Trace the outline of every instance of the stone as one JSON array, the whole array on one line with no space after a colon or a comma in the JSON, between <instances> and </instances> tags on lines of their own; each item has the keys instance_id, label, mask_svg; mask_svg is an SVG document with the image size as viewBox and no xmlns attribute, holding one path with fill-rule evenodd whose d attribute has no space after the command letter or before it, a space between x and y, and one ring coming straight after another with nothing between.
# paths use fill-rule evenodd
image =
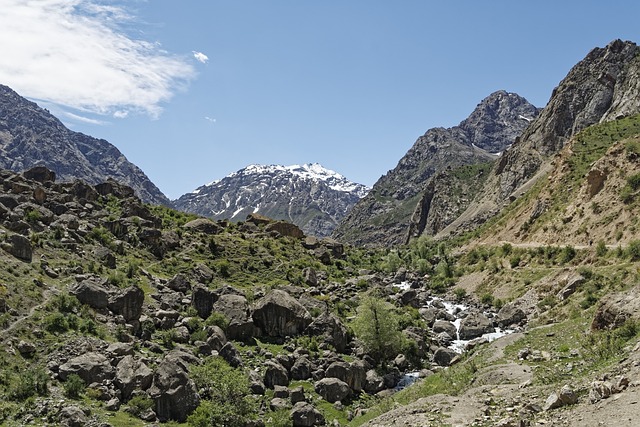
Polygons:
<instances>
[{"instance_id":1,"label":"stone","mask_svg":"<svg viewBox=\"0 0 640 427\"><path fill-rule=\"evenodd\" d=\"M595 313L591 326L591 330L614 329L621 326L629 319L640 320L640 286L637 286L627 291L610 294L603 298Z\"/></svg>"},{"instance_id":2,"label":"stone","mask_svg":"<svg viewBox=\"0 0 640 427\"><path fill-rule=\"evenodd\" d=\"M142 314L144 299L144 291L136 285L118 291L109 298L108 305L109 309L116 314L123 316L126 322L130 322L139 319Z\"/></svg>"},{"instance_id":3,"label":"stone","mask_svg":"<svg viewBox=\"0 0 640 427\"><path fill-rule=\"evenodd\" d=\"M23 172L22 175L27 179L35 181L43 184L49 182L55 182L56 177L56 173L43 166L36 166Z\"/></svg>"},{"instance_id":4,"label":"stone","mask_svg":"<svg viewBox=\"0 0 640 427\"><path fill-rule=\"evenodd\" d=\"M206 343L213 350L219 352L227 342L226 336L224 332L220 327L214 325L207 327L207 335L208 335Z\"/></svg>"},{"instance_id":5,"label":"stone","mask_svg":"<svg viewBox=\"0 0 640 427\"><path fill-rule=\"evenodd\" d=\"M154 373L152 385L148 392L151 398L154 400L155 412L158 418L161 422L172 420L180 422L184 422L186 419L200 403L200 399L195 384L189 377L188 366L185 360L190 360L191 356L178 350L174 350L167 354L158 365Z\"/></svg>"},{"instance_id":6,"label":"stone","mask_svg":"<svg viewBox=\"0 0 640 427\"><path fill-rule=\"evenodd\" d=\"M254 309L252 317L256 326L258 326L264 335L272 337L285 337L298 335L304 331L307 326L311 323L311 317L304 307L286 292L279 290L273 290L257 302Z\"/></svg>"},{"instance_id":7,"label":"stone","mask_svg":"<svg viewBox=\"0 0 640 427\"><path fill-rule=\"evenodd\" d=\"M31 262L33 253L33 251L30 240L26 237L22 235L18 234L12 234L8 239L9 243L2 246L6 251L15 257L19 259L27 262Z\"/></svg>"},{"instance_id":8,"label":"stone","mask_svg":"<svg viewBox=\"0 0 640 427\"><path fill-rule=\"evenodd\" d=\"M371 369L366 372L366 376L364 385L364 389L367 393L371 394L375 394L385 389L385 385L384 378L375 371L376 370Z\"/></svg>"},{"instance_id":9,"label":"stone","mask_svg":"<svg viewBox=\"0 0 640 427\"><path fill-rule=\"evenodd\" d=\"M349 334L347 329L339 318L333 314L325 311L312 321L305 331L305 334L312 336L318 336L323 338L323 341L333 346L338 352L343 353L346 349L350 340Z\"/></svg>"},{"instance_id":10,"label":"stone","mask_svg":"<svg viewBox=\"0 0 640 427\"><path fill-rule=\"evenodd\" d=\"M203 319L207 319L210 315L213 309L213 305L218 298L217 294L209 289L205 286L201 284L198 284L193 287L192 296L192 305L196 310L199 316Z\"/></svg>"},{"instance_id":11,"label":"stone","mask_svg":"<svg viewBox=\"0 0 640 427\"><path fill-rule=\"evenodd\" d=\"M303 402L306 400L303 386L299 386L294 388L290 391L290 399L291 403L295 405L295 404L299 402Z\"/></svg>"},{"instance_id":12,"label":"stone","mask_svg":"<svg viewBox=\"0 0 640 427\"><path fill-rule=\"evenodd\" d=\"M241 295L227 294L219 297L217 301L213 304L212 311L221 313L228 319L229 323L226 330L227 339L245 341L254 337L259 331L254 324L251 314L250 306L245 297Z\"/></svg>"},{"instance_id":13,"label":"stone","mask_svg":"<svg viewBox=\"0 0 640 427\"><path fill-rule=\"evenodd\" d=\"M503 306L499 311L496 317L496 323L499 327L504 328L512 325L516 325L521 323L527 319L526 313L514 303L508 303Z\"/></svg>"},{"instance_id":14,"label":"stone","mask_svg":"<svg viewBox=\"0 0 640 427\"><path fill-rule=\"evenodd\" d=\"M351 395L351 391L348 384L336 378L323 378L314 384L315 391L325 400L331 403L343 400Z\"/></svg>"},{"instance_id":15,"label":"stone","mask_svg":"<svg viewBox=\"0 0 640 427\"><path fill-rule=\"evenodd\" d=\"M589 401L592 403L596 403L601 400L610 397L613 393L613 386L610 382L606 381L593 381L590 386L589 395Z\"/></svg>"},{"instance_id":16,"label":"stone","mask_svg":"<svg viewBox=\"0 0 640 427\"><path fill-rule=\"evenodd\" d=\"M289 400L285 398L275 397L270 401L269 406L269 408L273 411L275 411L287 409L291 407Z\"/></svg>"},{"instance_id":17,"label":"stone","mask_svg":"<svg viewBox=\"0 0 640 427\"><path fill-rule=\"evenodd\" d=\"M188 222L182 227L187 230L212 235L218 234L224 230L221 226L210 220L205 218L199 218Z\"/></svg>"},{"instance_id":18,"label":"stone","mask_svg":"<svg viewBox=\"0 0 640 427\"><path fill-rule=\"evenodd\" d=\"M243 365L242 358L239 352L232 342L227 342L223 346L219 351L220 356L232 367L237 368Z\"/></svg>"},{"instance_id":19,"label":"stone","mask_svg":"<svg viewBox=\"0 0 640 427\"><path fill-rule=\"evenodd\" d=\"M122 394L122 398L127 401L135 389L146 390L151 386L153 379L153 372L146 364L139 360L137 360L131 355L127 355L117 364L116 369L114 382Z\"/></svg>"},{"instance_id":20,"label":"stone","mask_svg":"<svg viewBox=\"0 0 640 427\"><path fill-rule=\"evenodd\" d=\"M306 402L297 402L294 406L290 413L293 425L293 427L311 427L325 424L324 416L312 405Z\"/></svg>"},{"instance_id":21,"label":"stone","mask_svg":"<svg viewBox=\"0 0 640 427\"><path fill-rule=\"evenodd\" d=\"M58 418L61 426L68 427L84 427L88 422L88 418L84 412L79 406L75 405L69 405L63 407L58 414Z\"/></svg>"},{"instance_id":22,"label":"stone","mask_svg":"<svg viewBox=\"0 0 640 427\"><path fill-rule=\"evenodd\" d=\"M457 336L457 331L456 326L452 323L448 321L444 320L438 320L434 322L432 330L433 330L434 334L438 334L444 332L448 335L454 340Z\"/></svg>"},{"instance_id":23,"label":"stone","mask_svg":"<svg viewBox=\"0 0 640 427\"><path fill-rule=\"evenodd\" d=\"M312 377L313 366L310 360L305 355L296 359L291 369L291 378L294 380L306 380Z\"/></svg>"},{"instance_id":24,"label":"stone","mask_svg":"<svg viewBox=\"0 0 640 427\"><path fill-rule=\"evenodd\" d=\"M335 378L339 379L347 384L352 391L358 393L363 389L366 379L366 371L361 361L356 361L352 363L341 361L338 361L331 363L325 372L325 378Z\"/></svg>"},{"instance_id":25,"label":"stone","mask_svg":"<svg viewBox=\"0 0 640 427\"><path fill-rule=\"evenodd\" d=\"M16 347L19 353L24 357L31 357L36 351L36 347L33 343L24 341L25 340L20 340L20 341Z\"/></svg>"},{"instance_id":26,"label":"stone","mask_svg":"<svg viewBox=\"0 0 640 427\"><path fill-rule=\"evenodd\" d=\"M70 294L75 296L79 300L81 304L85 304L95 309L101 309L106 308L109 304L110 293L106 286L106 280L98 277L91 277L71 286L69 290Z\"/></svg>"},{"instance_id":27,"label":"stone","mask_svg":"<svg viewBox=\"0 0 640 427\"><path fill-rule=\"evenodd\" d=\"M288 222L282 221L279 221L270 223L265 226L265 231L270 232L275 232L279 235L285 237L291 237L297 239L303 239L305 236L303 231L299 227L294 224Z\"/></svg>"},{"instance_id":28,"label":"stone","mask_svg":"<svg viewBox=\"0 0 640 427\"><path fill-rule=\"evenodd\" d=\"M262 378L258 372L251 370L248 375L249 381L249 387L252 393L256 395L265 395L266 388Z\"/></svg>"},{"instance_id":29,"label":"stone","mask_svg":"<svg viewBox=\"0 0 640 427\"><path fill-rule=\"evenodd\" d=\"M492 322L488 317L481 313L474 312L465 317L461 322L458 333L461 340L470 340L481 336L487 333L496 332Z\"/></svg>"},{"instance_id":30,"label":"stone","mask_svg":"<svg viewBox=\"0 0 640 427\"><path fill-rule=\"evenodd\" d=\"M264 383L267 388L272 389L277 385L284 386L288 386L289 382L289 378L287 370L279 363L269 360L264 363L265 369L264 379Z\"/></svg>"},{"instance_id":31,"label":"stone","mask_svg":"<svg viewBox=\"0 0 640 427\"><path fill-rule=\"evenodd\" d=\"M62 381L66 380L70 374L76 374L82 378L87 385L95 382L99 383L105 380L110 380L114 378L115 372L108 359L102 354L94 352L89 352L71 359L59 367L59 376Z\"/></svg>"},{"instance_id":32,"label":"stone","mask_svg":"<svg viewBox=\"0 0 640 427\"><path fill-rule=\"evenodd\" d=\"M167 282L166 286L172 290L180 292L185 293L191 289L191 284L186 276L182 273L178 273Z\"/></svg>"},{"instance_id":33,"label":"stone","mask_svg":"<svg viewBox=\"0 0 640 427\"><path fill-rule=\"evenodd\" d=\"M454 350L447 348L443 347L439 347L434 353L433 360L437 365L442 366L449 366L453 360L458 354Z\"/></svg>"}]
</instances>

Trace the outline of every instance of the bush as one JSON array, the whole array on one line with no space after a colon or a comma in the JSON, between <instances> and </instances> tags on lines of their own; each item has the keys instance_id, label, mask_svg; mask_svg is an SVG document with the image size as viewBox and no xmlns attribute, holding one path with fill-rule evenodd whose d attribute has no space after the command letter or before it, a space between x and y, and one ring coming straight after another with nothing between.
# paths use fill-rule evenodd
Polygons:
<instances>
[{"instance_id":1,"label":"bush","mask_svg":"<svg viewBox=\"0 0 640 427\"><path fill-rule=\"evenodd\" d=\"M28 369L17 375L11 377L7 392L9 399L16 401L23 401L35 395L45 396L48 392L48 386L49 378L46 371L42 367L38 367L35 369Z\"/></svg>"},{"instance_id":2,"label":"bush","mask_svg":"<svg viewBox=\"0 0 640 427\"><path fill-rule=\"evenodd\" d=\"M223 313L217 312L212 312L210 316L206 319L205 324L207 326L216 326L220 327L225 332L229 324L229 320Z\"/></svg>"},{"instance_id":3,"label":"bush","mask_svg":"<svg viewBox=\"0 0 640 427\"><path fill-rule=\"evenodd\" d=\"M603 240L599 240L597 243L596 248L596 255L600 257L604 256L606 255L608 250L606 244Z\"/></svg>"},{"instance_id":4,"label":"bush","mask_svg":"<svg viewBox=\"0 0 640 427\"><path fill-rule=\"evenodd\" d=\"M635 240L630 242L626 250L626 254L632 261L636 261L640 260L640 240Z\"/></svg>"},{"instance_id":5,"label":"bush","mask_svg":"<svg viewBox=\"0 0 640 427\"><path fill-rule=\"evenodd\" d=\"M561 263L565 263L569 262L574 259L577 254L576 249L572 246L568 245L563 248L561 253L560 256L560 261Z\"/></svg>"},{"instance_id":6,"label":"bush","mask_svg":"<svg viewBox=\"0 0 640 427\"><path fill-rule=\"evenodd\" d=\"M65 396L71 399L78 399L84 391L86 387L84 381L79 375L75 374L70 374L64 383L63 388Z\"/></svg>"},{"instance_id":7,"label":"bush","mask_svg":"<svg viewBox=\"0 0 640 427\"><path fill-rule=\"evenodd\" d=\"M57 312L46 316L43 320L45 330L51 333L62 333L66 332L69 328L66 318L62 313Z\"/></svg>"},{"instance_id":8,"label":"bush","mask_svg":"<svg viewBox=\"0 0 640 427\"><path fill-rule=\"evenodd\" d=\"M640 189L640 173L631 176L627 178L627 183L634 191Z\"/></svg>"},{"instance_id":9,"label":"bush","mask_svg":"<svg viewBox=\"0 0 640 427\"><path fill-rule=\"evenodd\" d=\"M198 408L188 417L187 422L189 426L198 427L221 426L238 427L244 427L258 409L256 403L251 397L248 378L243 372L230 366L221 357L211 357L202 365L193 367L191 376L199 390L204 390L200 396L204 399Z\"/></svg>"},{"instance_id":10,"label":"bush","mask_svg":"<svg viewBox=\"0 0 640 427\"><path fill-rule=\"evenodd\" d=\"M154 407L154 401L149 397L145 395L138 395L131 398L128 403L128 412L135 416L139 417L142 414L150 409Z\"/></svg>"}]
</instances>

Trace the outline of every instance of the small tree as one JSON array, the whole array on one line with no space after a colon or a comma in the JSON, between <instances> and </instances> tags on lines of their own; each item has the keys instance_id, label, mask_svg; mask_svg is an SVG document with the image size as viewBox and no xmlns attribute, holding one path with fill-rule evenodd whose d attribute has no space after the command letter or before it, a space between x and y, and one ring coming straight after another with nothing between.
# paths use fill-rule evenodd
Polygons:
<instances>
[{"instance_id":1,"label":"small tree","mask_svg":"<svg viewBox=\"0 0 640 427\"><path fill-rule=\"evenodd\" d=\"M400 352L403 347L403 337L398 325L399 325L398 316L392 309L391 305L383 300L372 296L366 296L357 309L357 314L352 324L353 329L357 337L362 343L373 358L382 363L394 357Z\"/></svg>"}]
</instances>

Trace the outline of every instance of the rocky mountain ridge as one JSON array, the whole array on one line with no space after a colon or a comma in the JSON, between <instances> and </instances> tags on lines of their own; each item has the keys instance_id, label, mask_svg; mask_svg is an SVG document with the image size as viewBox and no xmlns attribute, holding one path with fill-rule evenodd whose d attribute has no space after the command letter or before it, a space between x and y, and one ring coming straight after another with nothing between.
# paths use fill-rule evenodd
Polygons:
<instances>
[{"instance_id":1,"label":"rocky mountain ridge","mask_svg":"<svg viewBox=\"0 0 640 427\"><path fill-rule=\"evenodd\" d=\"M441 236L473 229L497 213L507 203L514 200L528 189L540 177L551 170L550 159L561 150L571 136L591 125L640 112L640 49L634 42L615 40L603 48L594 48L584 59L574 66L554 90L547 105L510 149L503 154L489 175L477 199L448 227L442 232Z\"/></svg>"},{"instance_id":2,"label":"rocky mountain ridge","mask_svg":"<svg viewBox=\"0 0 640 427\"><path fill-rule=\"evenodd\" d=\"M496 153L504 151L524 130L538 114L538 109L516 94L498 90L480 102L469 117L456 126L448 129L442 128L431 129L418 139L396 167L378 180L368 195L354 207L333 234L336 238L355 244L384 246L405 243L409 234L412 215L419 205L424 205L425 189L430 178L437 174L466 165L480 164L494 161L497 157ZM452 204L457 205L465 202L453 199Z\"/></svg>"},{"instance_id":3,"label":"rocky mountain ridge","mask_svg":"<svg viewBox=\"0 0 640 427\"><path fill-rule=\"evenodd\" d=\"M250 214L255 213L275 219L284 219L297 225L307 234L322 237L330 235L334 228L346 214L369 190L366 186L351 182L341 175L315 163L311 164L286 166L274 165L250 165L222 179L200 187L174 201L175 206L181 210L215 219L228 219L235 222L243 220Z\"/></svg>"},{"instance_id":4,"label":"rocky mountain ridge","mask_svg":"<svg viewBox=\"0 0 640 427\"><path fill-rule=\"evenodd\" d=\"M46 110L20 96L8 87L0 84L0 167L18 172L37 166L45 166L55 172L59 180L68 181L79 179L94 184L102 183L111 177L131 187L140 198L146 202L165 205L169 205L170 201L149 179L140 168L128 161L118 149L107 141L69 130L56 118Z\"/></svg>"}]
</instances>

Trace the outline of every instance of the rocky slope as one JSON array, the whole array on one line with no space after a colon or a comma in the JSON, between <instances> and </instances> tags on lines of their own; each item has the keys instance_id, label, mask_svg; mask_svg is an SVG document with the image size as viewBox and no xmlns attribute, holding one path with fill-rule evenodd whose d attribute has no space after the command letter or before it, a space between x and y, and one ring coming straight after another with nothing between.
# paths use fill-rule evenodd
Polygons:
<instances>
[{"instance_id":1,"label":"rocky slope","mask_svg":"<svg viewBox=\"0 0 640 427\"><path fill-rule=\"evenodd\" d=\"M640 112L640 49L635 43L615 40L604 48L595 48L573 68L554 90L547 105L513 146L503 154L491 172L478 198L442 235L472 229L494 215L507 203L515 199L530 187L536 179L551 169L549 158L559 152L571 136L593 124Z\"/></svg>"},{"instance_id":2,"label":"rocky slope","mask_svg":"<svg viewBox=\"0 0 640 427\"><path fill-rule=\"evenodd\" d=\"M56 118L46 110L20 96L8 87L0 84L0 167L19 172L37 165L45 166L54 171L59 180L68 181L79 179L95 184L105 181L109 178L113 178L133 188L137 195L143 200L150 203L168 205L169 201L162 193L137 166L128 161L118 149L105 140L94 138L68 129Z\"/></svg>"},{"instance_id":3,"label":"rocky slope","mask_svg":"<svg viewBox=\"0 0 640 427\"><path fill-rule=\"evenodd\" d=\"M476 108L471 115L457 126L448 129L440 128L431 129L418 139L396 167L378 180L368 195L353 208L334 233L335 237L355 244L374 245L378 246L404 243L408 237L412 215L419 205L423 217L427 217L426 200L430 199L428 181L433 175L462 166L491 162L497 157L494 153L503 151L521 134L538 113L538 109L516 94L498 91L485 98ZM416 219L412 228L413 234L423 232L420 219ZM445 204L459 206L465 200L454 199ZM444 221L442 216L439 222L441 227L447 225L449 220Z\"/></svg>"},{"instance_id":4,"label":"rocky slope","mask_svg":"<svg viewBox=\"0 0 640 427\"><path fill-rule=\"evenodd\" d=\"M217 219L243 220L251 213L257 213L275 219L284 219L297 225L307 234L321 237L328 236L351 208L368 192L368 188L363 185L351 182L338 173L324 168L318 164L292 165L291 166L265 165L251 165L220 180L200 187L174 201L176 207L181 210Z\"/></svg>"}]
</instances>

